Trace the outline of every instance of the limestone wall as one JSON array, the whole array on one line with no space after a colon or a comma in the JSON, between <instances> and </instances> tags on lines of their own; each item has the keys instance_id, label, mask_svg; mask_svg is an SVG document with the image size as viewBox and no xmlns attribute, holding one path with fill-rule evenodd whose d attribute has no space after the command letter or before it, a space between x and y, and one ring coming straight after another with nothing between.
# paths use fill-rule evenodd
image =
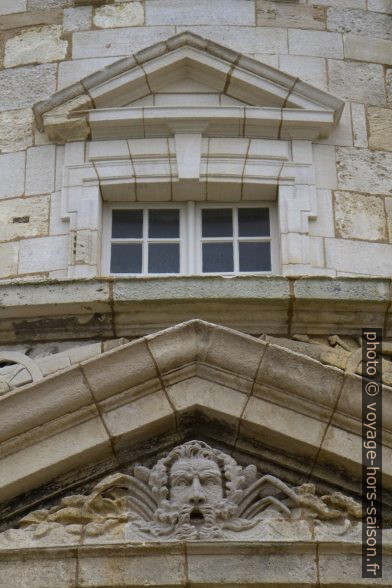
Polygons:
<instances>
[{"instance_id":1,"label":"limestone wall","mask_svg":"<svg viewBox=\"0 0 392 588\"><path fill-rule=\"evenodd\" d=\"M60 196L64 147L52 144L44 134L37 131L32 112L32 105L85 76L121 58L181 31L190 30L289 73L347 100L339 127L329 137L314 145L318 193L318 218L309 224L315 248L323 253L320 269L329 270L329 275L367 275L390 276L392 272L392 8L390 0L211 0L128 0L123 1L85 0L0 0L0 278L67 277L69 226L60 219Z\"/></svg>"}]
</instances>

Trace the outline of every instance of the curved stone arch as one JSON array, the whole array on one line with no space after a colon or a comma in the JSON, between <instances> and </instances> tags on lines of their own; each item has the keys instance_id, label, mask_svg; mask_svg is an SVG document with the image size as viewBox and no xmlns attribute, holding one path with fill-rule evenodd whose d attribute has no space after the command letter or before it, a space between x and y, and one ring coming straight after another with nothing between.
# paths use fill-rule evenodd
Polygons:
<instances>
[{"instance_id":1,"label":"curved stone arch","mask_svg":"<svg viewBox=\"0 0 392 588\"><path fill-rule=\"evenodd\" d=\"M19 352L5 351L0 351L0 363L4 362L13 364L20 365L27 370L31 378L33 383L42 380L43 376L41 371L38 365L30 358L23 354ZM0 383L5 385L4 386L9 389L7 391L12 388L12 387L9 381L2 378L0 378Z\"/></svg>"}]
</instances>

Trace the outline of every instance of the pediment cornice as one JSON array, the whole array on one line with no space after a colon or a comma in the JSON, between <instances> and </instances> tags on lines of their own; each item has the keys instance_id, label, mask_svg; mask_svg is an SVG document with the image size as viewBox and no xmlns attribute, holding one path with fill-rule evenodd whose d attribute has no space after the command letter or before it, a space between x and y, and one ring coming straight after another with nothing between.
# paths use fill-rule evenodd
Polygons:
<instances>
[{"instance_id":1,"label":"pediment cornice","mask_svg":"<svg viewBox=\"0 0 392 588\"><path fill-rule=\"evenodd\" d=\"M312 475L338 486L344 478L349 481L346 490L355 492L361 473L361 381L358 377L272 343L202 321L193 320L120 346L56 375L10 392L0 399L1 502L7 501L76 468L85 468L102 459L119 465L125 452L162 435L169 435L177 441L183 439L196 414L209 422L208 429L212 435L215 428L218 439L224 430L224 441L235 452L241 451L251 439L253 444L283 452L292 461L298 460L304 480ZM384 489L391 486L390 432L389 411L385 410L384 431Z\"/></svg>"},{"instance_id":2,"label":"pediment cornice","mask_svg":"<svg viewBox=\"0 0 392 588\"><path fill-rule=\"evenodd\" d=\"M343 101L306 83L295 77L189 32L185 32L158 43L131 56L120 60L66 88L54 94L49 99L35 104L34 110L38 126L53 140L63 141L90 138L115 138L126 129L129 137L172 136L177 132L201 132L206 136L229 136L310 139L327 136L339 120L344 105ZM185 78L190 78L238 102L238 105L221 105L215 108L199 104L196 108L186 104L175 108L160 106L138 107L129 105Z\"/></svg>"}]
</instances>

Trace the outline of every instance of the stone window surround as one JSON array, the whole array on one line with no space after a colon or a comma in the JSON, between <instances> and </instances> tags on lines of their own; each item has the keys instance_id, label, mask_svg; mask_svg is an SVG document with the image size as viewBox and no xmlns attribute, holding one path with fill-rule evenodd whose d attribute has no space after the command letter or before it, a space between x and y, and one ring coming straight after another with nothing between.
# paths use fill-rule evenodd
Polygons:
<instances>
[{"instance_id":1,"label":"stone window surround","mask_svg":"<svg viewBox=\"0 0 392 588\"><path fill-rule=\"evenodd\" d=\"M321 274L328 275L329 271L311 267L310 259L309 220L317 218L316 186L311 141L301 140L292 141L224 138L207 139L196 133L184 133L168 139L134 139L130 141L93 141L86 144L77 142L66 144L61 209L62 220L69 220L70 240L68 274L70 278L94 277L101 274L100 252L101 246L103 203L108 202L176 202L197 201L218 202L222 200L221 191L225 190L225 202L276 202L278 209L282 275ZM126 145L129 152L123 152Z\"/></svg>"}]
</instances>

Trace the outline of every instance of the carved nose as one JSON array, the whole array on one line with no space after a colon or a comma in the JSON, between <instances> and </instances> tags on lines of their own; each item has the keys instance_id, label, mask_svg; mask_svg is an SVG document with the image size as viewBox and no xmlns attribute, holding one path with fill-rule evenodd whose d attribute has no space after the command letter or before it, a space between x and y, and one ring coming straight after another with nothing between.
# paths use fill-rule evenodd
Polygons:
<instances>
[{"instance_id":1,"label":"carved nose","mask_svg":"<svg viewBox=\"0 0 392 588\"><path fill-rule=\"evenodd\" d=\"M197 506L204 503L205 499L203 491L199 481L197 478L195 478L192 485L189 499L190 503L196 506Z\"/></svg>"}]
</instances>

